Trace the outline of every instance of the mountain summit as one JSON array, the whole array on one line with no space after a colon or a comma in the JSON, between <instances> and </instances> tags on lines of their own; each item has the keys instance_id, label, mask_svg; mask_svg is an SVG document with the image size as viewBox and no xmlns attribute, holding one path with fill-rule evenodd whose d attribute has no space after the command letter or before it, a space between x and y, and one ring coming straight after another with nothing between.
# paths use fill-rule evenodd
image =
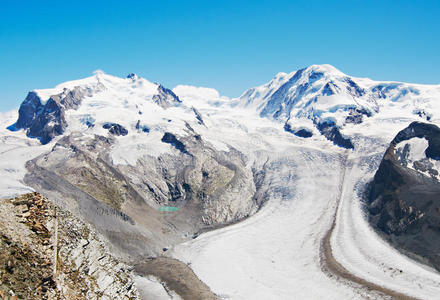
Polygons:
<instances>
[{"instance_id":1,"label":"mountain summit","mask_svg":"<svg viewBox=\"0 0 440 300\"><path fill-rule=\"evenodd\" d=\"M94 71L95 75L84 79L66 82L59 85L52 89L37 90L31 91L21 105L17 122L8 128L12 130L24 129L29 137L37 138L44 144L48 143L56 136L63 134L67 127L73 123L81 123L89 128L94 125L95 120L102 118L111 118L105 122L114 121L114 117L119 116L124 111L134 115L141 113L142 109L154 103L165 109L178 104L182 101L170 90L159 84L153 83L132 73L124 79L109 75L101 71ZM131 118L122 118L121 122L127 122ZM68 121L70 116L72 120Z\"/></svg>"},{"instance_id":2,"label":"mountain summit","mask_svg":"<svg viewBox=\"0 0 440 300\"><path fill-rule=\"evenodd\" d=\"M379 82L364 78L358 78L349 76L330 65L314 65L289 73L279 73L268 83L248 90L241 95L238 100L238 106L255 109L261 117L284 122L286 130L295 132L307 130L298 125L298 120L308 121L309 127L313 127L330 139L346 148L353 148L350 142L341 140L340 130L348 124L360 124L367 118L377 115L417 115L423 119L428 121L435 116L440 107L438 103L426 100L436 97L440 98L440 87L436 85L423 85L394 82ZM308 136L312 134L310 129Z\"/></svg>"},{"instance_id":3,"label":"mountain summit","mask_svg":"<svg viewBox=\"0 0 440 300\"><path fill-rule=\"evenodd\" d=\"M410 118L415 115L425 122L437 117L436 112L440 110L440 103L431 100L440 97L440 87L436 85L423 85L394 82L382 82L348 76L331 65L314 65L289 73L278 73L269 83L246 90L237 100L229 101L221 100L216 91L207 93L208 89L179 86L174 89L186 99L189 107L183 106L179 115L190 112L192 117L199 118L197 110L190 107L201 103L205 107L222 105L233 106L254 111L261 117L283 123L286 131L305 138L318 134L322 135L337 145L346 148L354 148L354 144L344 131L348 128L369 120L397 115ZM125 78L118 78L97 70L92 77L63 83L52 89L37 90L31 91L21 105L17 122L8 128L12 130L24 129L29 137L37 138L44 144L49 142L56 136L63 134L69 126L73 130L81 130L98 125L114 132L130 132L130 128L138 130L146 127L142 123L156 119L168 120L172 114L163 112L168 108L181 106L183 100L171 90L131 73ZM110 124L121 126L121 130L114 130L110 128L120 128Z\"/></svg>"}]
</instances>

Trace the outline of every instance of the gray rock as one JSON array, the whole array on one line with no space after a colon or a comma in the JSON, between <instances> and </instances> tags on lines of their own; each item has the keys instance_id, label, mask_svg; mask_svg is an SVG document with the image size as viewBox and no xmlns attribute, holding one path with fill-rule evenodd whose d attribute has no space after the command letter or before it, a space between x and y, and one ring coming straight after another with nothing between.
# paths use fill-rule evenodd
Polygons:
<instances>
[{"instance_id":1,"label":"gray rock","mask_svg":"<svg viewBox=\"0 0 440 300\"><path fill-rule=\"evenodd\" d=\"M53 199L63 207L67 207L90 223L109 240L118 255L131 259L160 254L162 250L191 237L201 231L235 222L255 213L264 201L264 197L258 192L256 183L265 174L253 175L261 169L250 169L243 154L234 149L225 152L214 149L195 133L189 133L185 136L178 136L170 132L164 135L164 140L182 149L171 154L164 154L156 158L148 156L139 159L136 165L114 165L108 155L113 139L100 136L92 138L81 136L80 133L65 137L58 141L51 151L31 161L27 165L29 172L25 178L26 183ZM177 212L160 212L159 207L177 207Z\"/></svg>"},{"instance_id":2,"label":"gray rock","mask_svg":"<svg viewBox=\"0 0 440 300\"><path fill-rule=\"evenodd\" d=\"M103 126L103 128L108 130L112 135L121 136L121 135L124 136L128 134L128 130L126 128L119 124L115 123L105 123Z\"/></svg>"}]
</instances>

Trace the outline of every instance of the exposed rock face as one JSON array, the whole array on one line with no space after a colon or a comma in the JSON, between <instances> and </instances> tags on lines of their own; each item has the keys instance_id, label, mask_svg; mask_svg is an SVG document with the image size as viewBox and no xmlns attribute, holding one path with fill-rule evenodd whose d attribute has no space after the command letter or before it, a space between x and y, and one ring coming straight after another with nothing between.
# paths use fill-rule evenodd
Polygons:
<instances>
[{"instance_id":1,"label":"exposed rock face","mask_svg":"<svg viewBox=\"0 0 440 300\"><path fill-rule=\"evenodd\" d=\"M167 132L166 132L162 138L162 142L170 144L178 150L185 154L189 154L188 153L184 144L176 138L176 136L171 133Z\"/></svg>"},{"instance_id":2,"label":"exposed rock face","mask_svg":"<svg viewBox=\"0 0 440 300\"><path fill-rule=\"evenodd\" d=\"M34 92L30 92L23 103L21 105L19 111L19 117L15 125L15 129L25 129L28 136L40 139L42 144L46 144L55 136L62 134L67 126L67 124L61 103L53 98L51 98L43 105L38 95Z\"/></svg>"},{"instance_id":3,"label":"exposed rock face","mask_svg":"<svg viewBox=\"0 0 440 300\"><path fill-rule=\"evenodd\" d=\"M0 271L2 279L1 289L3 294L12 293L23 299L138 299L139 295L133 280L132 268L120 262L110 254L102 239L92 228L65 211L51 204L47 199L36 193L31 193L12 199L0 201L0 227L2 234L0 241Z\"/></svg>"},{"instance_id":4,"label":"exposed rock face","mask_svg":"<svg viewBox=\"0 0 440 300\"><path fill-rule=\"evenodd\" d=\"M164 108L167 108L177 104L181 103L181 101L178 96L174 94L171 90L166 88L159 84L158 89L158 94L154 95L153 97L153 101L157 103L159 105Z\"/></svg>"},{"instance_id":5,"label":"exposed rock face","mask_svg":"<svg viewBox=\"0 0 440 300\"><path fill-rule=\"evenodd\" d=\"M392 142L393 145L396 145L402 141L410 139L416 137L420 138L424 138L428 141L429 145L425 153L427 157L437 160L440 160L440 128L432 124L423 123L419 122L413 122L405 129L399 132Z\"/></svg>"},{"instance_id":6,"label":"exposed rock face","mask_svg":"<svg viewBox=\"0 0 440 300\"><path fill-rule=\"evenodd\" d=\"M29 172L25 179L28 184L43 192L62 206L82 216L108 238L120 255L126 257L147 257L162 252L162 249L188 238L210 226L219 226L240 220L256 212L264 200L264 195L257 192L253 170L246 166L246 156L231 148L229 152L221 152L212 148L198 135L188 130L187 136L178 136L169 132L165 133L162 140L175 148L172 154L164 154L156 158L148 156L139 159L136 165L114 165L108 155L113 139L100 136L92 138L78 134L64 137L53 147L52 151L27 163ZM166 215L157 209L163 206L171 206L179 208L177 212Z\"/></svg>"},{"instance_id":7,"label":"exposed rock face","mask_svg":"<svg viewBox=\"0 0 440 300\"><path fill-rule=\"evenodd\" d=\"M199 124L202 125L206 126L203 119L201 114L196 108L192 107L192 109L194 113L195 114Z\"/></svg>"},{"instance_id":8,"label":"exposed rock face","mask_svg":"<svg viewBox=\"0 0 440 300\"><path fill-rule=\"evenodd\" d=\"M137 122L135 127L139 133L141 131L145 133L149 133L150 132L150 128L148 126L144 125L141 124L140 120L137 121L139 122Z\"/></svg>"},{"instance_id":9,"label":"exposed rock face","mask_svg":"<svg viewBox=\"0 0 440 300\"><path fill-rule=\"evenodd\" d=\"M348 93L354 97L361 97L367 93L367 91L359 86L353 79L349 77L345 77L344 80L348 85L346 87Z\"/></svg>"},{"instance_id":10,"label":"exposed rock face","mask_svg":"<svg viewBox=\"0 0 440 300\"><path fill-rule=\"evenodd\" d=\"M128 134L128 130L126 128L119 124L115 123L105 123L103 126L103 128L108 130L111 134L118 136L124 136Z\"/></svg>"},{"instance_id":11,"label":"exposed rock face","mask_svg":"<svg viewBox=\"0 0 440 300\"><path fill-rule=\"evenodd\" d=\"M420 164L427 163L436 164L435 160L439 158L438 154L440 137L440 129L435 125L413 122L406 128L398 133L387 150L371 184L367 201L367 208L371 224L396 246L417 259L427 262L440 270L440 184L436 176L437 171L430 172L420 168ZM409 151L416 151L406 144L402 150L396 149L404 142L413 140L415 138L426 139L429 144L423 154L416 161L409 163Z\"/></svg>"},{"instance_id":12,"label":"exposed rock face","mask_svg":"<svg viewBox=\"0 0 440 300\"><path fill-rule=\"evenodd\" d=\"M339 128L334 124L326 122L317 125L318 130L329 140L333 142L334 144L343 148L350 149L354 149L354 146L349 138L343 137L339 130Z\"/></svg>"},{"instance_id":13,"label":"exposed rock face","mask_svg":"<svg viewBox=\"0 0 440 300\"><path fill-rule=\"evenodd\" d=\"M287 132L289 132L297 136L305 138L309 138L313 136L313 134L312 132L308 130L303 128L299 129L293 129L289 123L288 125L287 121L284 126L284 130Z\"/></svg>"},{"instance_id":14,"label":"exposed rock face","mask_svg":"<svg viewBox=\"0 0 440 300\"><path fill-rule=\"evenodd\" d=\"M19 111L19 117L16 123L9 128L12 129L25 129L27 136L39 139L43 145L51 141L54 137L63 134L68 125L65 116L65 111L71 109L77 109L80 105L83 98L92 93L92 89L89 89L80 87L76 87L71 90L66 89L61 93L52 96L43 104L42 100L36 92L30 92L21 105Z\"/></svg>"},{"instance_id":15,"label":"exposed rock face","mask_svg":"<svg viewBox=\"0 0 440 300\"><path fill-rule=\"evenodd\" d=\"M363 108L354 108L347 110L349 111L349 115L346 117L345 122L348 123L359 124L363 122L363 118L366 117L371 117L371 113L365 109Z\"/></svg>"}]
</instances>

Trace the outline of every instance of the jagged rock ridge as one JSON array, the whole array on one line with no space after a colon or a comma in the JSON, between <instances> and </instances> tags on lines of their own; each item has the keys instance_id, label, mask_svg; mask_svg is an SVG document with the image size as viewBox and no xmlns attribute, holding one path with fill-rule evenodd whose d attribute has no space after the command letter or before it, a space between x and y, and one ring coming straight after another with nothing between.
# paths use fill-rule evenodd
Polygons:
<instances>
[{"instance_id":1,"label":"jagged rock ridge","mask_svg":"<svg viewBox=\"0 0 440 300\"><path fill-rule=\"evenodd\" d=\"M80 87L75 87L73 90L65 89L62 93L50 96L50 98L44 103L36 92L30 92L19 108L19 117L16 123L9 128L14 130L25 129L27 136L38 138L42 144L47 144L54 137L62 134L68 125L65 116L65 111L71 109L77 109L81 104L81 102L85 96L91 95L92 91L93 90Z\"/></svg>"}]
</instances>

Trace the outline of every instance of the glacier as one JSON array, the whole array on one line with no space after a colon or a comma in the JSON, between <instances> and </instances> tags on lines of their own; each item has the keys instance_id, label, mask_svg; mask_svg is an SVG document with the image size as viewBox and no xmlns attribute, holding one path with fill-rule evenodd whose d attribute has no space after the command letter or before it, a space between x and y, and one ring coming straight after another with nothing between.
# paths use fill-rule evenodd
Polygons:
<instances>
[{"instance_id":1,"label":"glacier","mask_svg":"<svg viewBox=\"0 0 440 300\"><path fill-rule=\"evenodd\" d=\"M240 97L230 99L211 88L179 85L171 90L130 73L127 78L119 78L99 71L89 78L63 83L52 89L31 91L31 99L38 107L47 105L51 99L58 103L63 126L42 143L31 132L26 121L14 131L6 129L22 117L15 112L0 117L0 173L3 177L0 187L1 198L7 198L33 189L23 180L27 173L26 163L50 152L49 160L73 151L58 148L67 140L80 150L99 136L109 139L109 147L104 150L113 166L127 176L127 182L135 186L134 181L143 178L135 170L152 162L170 159L181 169L194 157L205 157L209 153L236 154L234 161L241 169L247 181L253 176L252 183L236 185L228 196L240 195L240 199L229 198L219 207L218 216L231 216L229 210L239 209L240 217L237 222L210 228L195 235L164 238L168 251L154 254L178 259L190 266L198 277L221 299L386 299L403 295L409 298L437 299L440 292L440 274L432 268L407 257L382 239L369 225L361 202L367 185L372 179L389 144L397 133L415 120L439 125L440 85L426 85L374 80L349 76L329 65L314 65L291 73L278 73L269 83L246 90ZM24 117L40 122L44 109L22 110ZM160 291L161 297L166 297L157 280L143 277L136 280ZM330 258L341 265L350 275L343 277L328 266ZM115 135L103 126L111 123L123 127L127 132L123 135ZM75 95L78 105L64 105L66 96L76 89L84 92ZM412 141L412 146L424 152L424 143ZM145 204L156 208L157 204L149 200ZM296 134L302 130L307 133L307 137ZM52 128L48 121L40 127ZM58 122L57 116L52 117L53 122Z\"/></svg>"}]
</instances>

